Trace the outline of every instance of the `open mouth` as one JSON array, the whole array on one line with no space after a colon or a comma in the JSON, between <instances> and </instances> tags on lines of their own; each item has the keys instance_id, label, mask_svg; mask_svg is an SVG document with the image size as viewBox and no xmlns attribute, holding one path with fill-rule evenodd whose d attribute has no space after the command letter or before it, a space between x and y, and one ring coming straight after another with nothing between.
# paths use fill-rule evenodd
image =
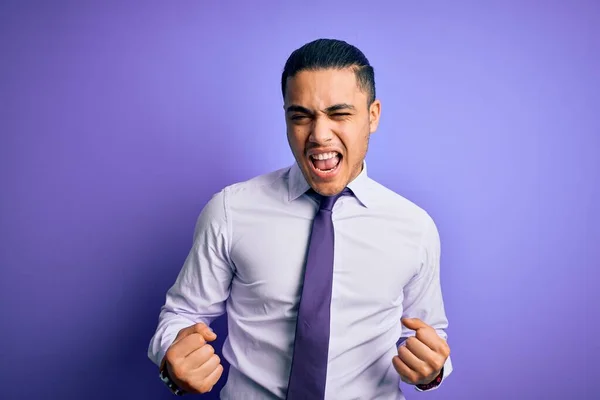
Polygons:
<instances>
[{"instance_id":1,"label":"open mouth","mask_svg":"<svg viewBox=\"0 0 600 400\"><path fill-rule=\"evenodd\" d=\"M314 171L317 175L324 177L334 174L339 168L341 164L342 157L339 153L335 152L327 152L329 153L312 154L309 158Z\"/></svg>"}]
</instances>

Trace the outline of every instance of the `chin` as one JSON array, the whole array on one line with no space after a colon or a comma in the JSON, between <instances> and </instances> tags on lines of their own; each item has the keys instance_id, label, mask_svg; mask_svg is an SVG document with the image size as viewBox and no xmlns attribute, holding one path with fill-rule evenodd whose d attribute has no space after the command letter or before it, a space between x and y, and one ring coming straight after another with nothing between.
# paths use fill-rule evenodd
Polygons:
<instances>
[{"instance_id":1,"label":"chin","mask_svg":"<svg viewBox=\"0 0 600 400\"><path fill-rule=\"evenodd\" d=\"M311 185L313 189L314 190L318 193L323 196L332 196L337 194L341 192L345 187L345 185Z\"/></svg>"}]
</instances>

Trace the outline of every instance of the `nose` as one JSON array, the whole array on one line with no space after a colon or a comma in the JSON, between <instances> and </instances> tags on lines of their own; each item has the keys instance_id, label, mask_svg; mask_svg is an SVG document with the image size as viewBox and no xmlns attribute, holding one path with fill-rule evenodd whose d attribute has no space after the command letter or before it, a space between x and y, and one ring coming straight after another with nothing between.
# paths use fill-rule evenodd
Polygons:
<instances>
[{"instance_id":1,"label":"nose","mask_svg":"<svg viewBox=\"0 0 600 400\"><path fill-rule=\"evenodd\" d=\"M332 130L328 123L327 118L317 117L314 121L312 125L311 133L309 137L309 141L316 144L324 144L332 140L334 135Z\"/></svg>"}]
</instances>

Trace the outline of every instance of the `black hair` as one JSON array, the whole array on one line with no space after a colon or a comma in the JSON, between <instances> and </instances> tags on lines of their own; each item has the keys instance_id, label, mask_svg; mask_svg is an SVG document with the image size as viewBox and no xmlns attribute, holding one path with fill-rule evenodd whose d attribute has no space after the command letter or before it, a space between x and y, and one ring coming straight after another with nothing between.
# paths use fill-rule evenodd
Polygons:
<instances>
[{"instance_id":1,"label":"black hair","mask_svg":"<svg viewBox=\"0 0 600 400\"><path fill-rule=\"evenodd\" d=\"M353 68L355 72L357 83L360 89L367 93L368 101L369 106L374 101L376 96L375 89L374 70L365 55L356 47L344 41L335 39L318 39L304 45L292 52L287 61L284 68L281 79L281 87L284 99L286 93L287 79L295 76L298 72L306 70Z\"/></svg>"}]
</instances>

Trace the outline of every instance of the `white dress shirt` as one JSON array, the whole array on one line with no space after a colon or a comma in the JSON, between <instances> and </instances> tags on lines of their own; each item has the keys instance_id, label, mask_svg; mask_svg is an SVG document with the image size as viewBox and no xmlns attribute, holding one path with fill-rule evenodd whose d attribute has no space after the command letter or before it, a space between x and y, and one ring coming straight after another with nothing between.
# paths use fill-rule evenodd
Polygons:
<instances>
[{"instance_id":1,"label":"white dress shirt","mask_svg":"<svg viewBox=\"0 0 600 400\"><path fill-rule=\"evenodd\" d=\"M151 340L148 352L150 359L159 366L179 330L199 322L210 323L226 311L229 331L223 347L223 356L231 365L226 384L220 394L222 399L284 399L291 369L297 311L300 299L307 248L313 219L318 209L318 201L306 191L310 188L296 163L289 167L226 187L211 198L200 214L195 230L193 245L176 281L166 294L166 303L161 309L157 330ZM419 207L368 177L365 162L362 173L348 185L355 195L340 197L333 209L335 241L328 370L326 384L326 399L367 399L402 400L404 396L399 386L400 379L392 363L399 338L415 334L400 324L401 317L419 318L434 328L445 339L448 322L445 313L440 282L440 243L437 229L431 217ZM444 379L452 372L452 366L449 358L444 367Z\"/></svg>"}]
</instances>

